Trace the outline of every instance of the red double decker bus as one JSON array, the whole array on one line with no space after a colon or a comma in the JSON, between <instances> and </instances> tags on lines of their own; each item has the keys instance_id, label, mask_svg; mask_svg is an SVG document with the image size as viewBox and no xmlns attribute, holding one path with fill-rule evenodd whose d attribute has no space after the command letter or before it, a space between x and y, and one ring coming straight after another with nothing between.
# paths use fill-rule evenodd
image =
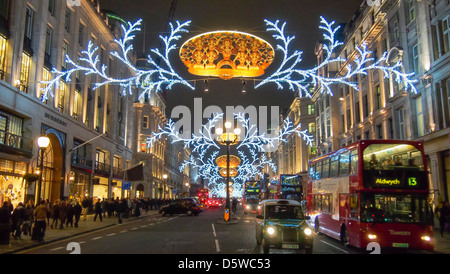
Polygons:
<instances>
[{"instance_id":1,"label":"red double decker bus","mask_svg":"<svg viewBox=\"0 0 450 274\"><path fill-rule=\"evenodd\" d=\"M199 189L198 192L198 201L200 205L202 208L205 207L207 202L209 198L209 189Z\"/></svg>"},{"instance_id":2,"label":"red double decker bus","mask_svg":"<svg viewBox=\"0 0 450 274\"><path fill-rule=\"evenodd\" d=\"M429 183L425 157L422 142L389 140L363 140L331 153L321 156L310 161L308 167L307 202L307 212L316 231L340 240L345 244L364 249L371 242L377 242L381 248L392 248L433 249L432 238L433 234L431 209L428 202L429 194Z\"/></svg>"}]
</instances>

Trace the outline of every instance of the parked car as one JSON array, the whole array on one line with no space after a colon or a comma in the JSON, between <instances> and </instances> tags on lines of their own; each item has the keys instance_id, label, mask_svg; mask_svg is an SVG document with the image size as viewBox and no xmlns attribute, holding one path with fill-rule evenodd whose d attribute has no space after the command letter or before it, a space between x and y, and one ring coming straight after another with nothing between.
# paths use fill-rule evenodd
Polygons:
<instances>
[{"instance_id":1,"label":"parked car","mask_svg":"<svg viewBox=\"0 0 450 274\"><path fill-rule=\"evenodd\" d=\"M304 249L308 254L312 253L313 248L314 232L308 225L306 221L311 217L305 216L300 203L292 200L275 199L273 200L265 200L260 203L261 209L261 213L256 216L256 240L258 245L262 245L263 251L264 253L268 253L270 248L283 249Z\"/></svg>"},{"instance_id":2,"label":"parked car","mask_svg":"<svg viewBox=\"0 0 450 274\"><path fill-rule=\"evenodd\" d=\"M168 214L172 216L172 215L177 214L186 214L190 216L193 215L197 216L201 211L200 206L197 201L193 198L182 198L184 199L179 199L175 200L171 203L169 205L165 206L160 209L160 213L164 216Z\"/></svg>"}]
</instances>

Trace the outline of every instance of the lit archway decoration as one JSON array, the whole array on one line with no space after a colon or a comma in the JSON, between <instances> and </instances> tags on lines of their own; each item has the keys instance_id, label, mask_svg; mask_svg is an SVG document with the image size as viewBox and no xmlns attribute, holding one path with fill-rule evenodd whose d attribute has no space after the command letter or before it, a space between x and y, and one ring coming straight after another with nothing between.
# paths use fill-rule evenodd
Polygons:
<instances>
[{"instance_id":1,"label":"lit archway decoration","mask_svg":"<svg viewBox=\"0 0 450 274\"><path fill-rule=\"evenodd\" d=\"M271 64L274 58L274 51L271 45L267 42L260 38L247 33L232 31L216 31L199 35L192 38L185 42L181 47L179 55L184 64L188 67L188 71L192 74L202 76L209 76L218 77L222 79L230 79L234 77L258 77L264 74L265 69Z\"/></svg>"}]
</instances>

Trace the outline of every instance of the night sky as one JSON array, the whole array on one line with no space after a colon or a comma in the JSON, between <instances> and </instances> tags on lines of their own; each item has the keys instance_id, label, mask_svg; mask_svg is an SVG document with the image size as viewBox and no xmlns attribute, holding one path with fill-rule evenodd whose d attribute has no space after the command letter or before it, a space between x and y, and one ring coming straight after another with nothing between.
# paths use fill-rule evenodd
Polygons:
<instances>
[{"instance_id":1,"label":"night sky","mask_svg":"<svg viewBox=\"0 0 450 274\"><path fill-rule=\"evenodd\" d=\"M348 22L364 0L274 0L270 1L262 0L178 0L172 22L192 20L188 33L184 34L177 44L178 47L187 40L196 35L210 31L223 30L234 30L249 33L262 38L276 48L276 40L272 37L272 33L266 32L266 25L263 19L286 21L286 35L295 35L296 39L291 44L290 49L303 51L303 57L302 68L306 69L314 66L315 59L314 52L315 43L323 38L322 33L319 29L320 16L324 16L328 21L336 21L336 25ZM249 105L280 106L280 111L289 107L294 97L293 92L286 88L279 91L275 85L270 84L255 90L253 81L247 82L247 92L244 96L241 92L241 79L224 80L218 79L210 82L208 95L203 92L203 82L197 81L195 91L179 85L167 91L167 107L166 114L170 117L172 107L182 105L192 108L194 97L203 97L203 108L209 105L218 105L224 110L226 105L236 106L241 105L245 107ZM100 0L102 9L111 10L117 13L126 20L133 22L143 18L142 32L136 35L136 41L134 47L138 55L142 55L145 49L148 54L149 49L159 47L161 40L157 37L165 31L172 0ZM178 73L188 79L198 79L198 76L190 75L178 56L178 49L172 52L172 62ZM277 66L277 56L281 57L281 52L276 49L274 62L268 68L265 75L269 75Z\"/></svg>"}]
</instances>

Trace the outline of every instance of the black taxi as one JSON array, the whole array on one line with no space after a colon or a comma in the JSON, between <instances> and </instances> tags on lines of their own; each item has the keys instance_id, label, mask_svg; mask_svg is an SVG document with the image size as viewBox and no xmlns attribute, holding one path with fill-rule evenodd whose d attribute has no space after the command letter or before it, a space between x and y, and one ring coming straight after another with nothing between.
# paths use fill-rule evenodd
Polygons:
<instances>
[{"instance_id":1,"label":"black taxi","mask_svg":"<svg viewBox=\"0 0 450 274\"><path fill-rule=\"evenodd\" d=\"M262 245L263 250L266 255L269 252L270 248L281 249L304 249L306 253L311 254L313 250L314 231L307 225L306 219L307 220L311 217L305 216L300 203L294 200L276 199L269 200L263 200L260 204L261 208L256 218L256 240L258 245Z\"/></svg>"}]
</instances>

